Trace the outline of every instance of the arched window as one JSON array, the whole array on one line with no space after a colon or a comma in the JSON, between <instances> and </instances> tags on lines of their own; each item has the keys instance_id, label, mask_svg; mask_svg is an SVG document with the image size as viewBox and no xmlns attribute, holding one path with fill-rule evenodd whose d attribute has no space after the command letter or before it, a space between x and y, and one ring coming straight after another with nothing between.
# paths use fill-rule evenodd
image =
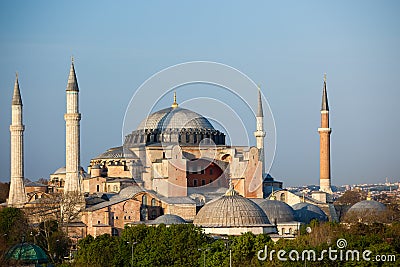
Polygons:
<instances>
[{"instance_id":1,"label":"arched window","mask_svg":"<svg viewBox=\"0 0 400 267\"><path fill-rule=\"evenodd\" d=\"M151 202L151 206L154 206L152 207L157 206L156 199L154 198L152 198Z\"/></svg>"},{"instance_id":2,"label":"arched window","mask_svg":"<svg viewBox=\"0 0 400 267\"><path fill-rule=\"evenodd\" d=\"M142 206L146 206L147 204L147 195L143 195L142 198Z\"/></svg>"},{"instance_id":3,"label":"arched window","mask_svg":"<svg viewBox=\"0 0 400 267\"><path fill-rule=\"evenodd\" d=\"M112 228L112 236L118 236L119 234L117 229L116 228Z\"/></svg>"},{"instance_id":4,"label":"arched window","mask_svg":"<svg viewBox=\"0 0 400 267\"><path fill-rule=\"evenodd\" d=\"M292 229L293 228L289 228L289 234L293 234Z\"/></svg>"},{"instance_id":5,"label":"arched window","mask_svg":"<svg viewBox=\"0 0 400 267\"><path fill-rule=\"evenodd\" d=\"M285 228L281 228L283 229L281 231L283 236L285 233Z\"/></svg>"},{"instance_id":6,"label":"arched window","mask_svg":"<svg viewBox=\"0 0 400 267\"><path fill-rule=\"evenodd\" d=\"M100 185L98 185L96 187L98 193L100 190Z\"/></svg>"},{"instance_id":7,"label":"arched window","mask_svg":"<svg viewBox=\"0 0 400 267\"><path fill-rule=\"evenodd\" d=\"M280 201L285 202L286 200L285 192L284 194L283 192L280 196Z\"/></svg>"}]
</instances>

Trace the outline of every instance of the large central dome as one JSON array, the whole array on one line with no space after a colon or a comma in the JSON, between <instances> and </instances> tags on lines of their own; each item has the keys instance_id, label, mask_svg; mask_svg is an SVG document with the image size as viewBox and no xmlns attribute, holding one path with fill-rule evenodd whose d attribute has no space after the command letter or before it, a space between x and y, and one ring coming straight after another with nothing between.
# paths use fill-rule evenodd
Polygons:
<instances>
[{"instance_id":1,"label":"large central dome","mask_svg":"<svg viewBox=\"0 0 400 267\"><path fill-rule=\"evenodd\" d=\"M209 121L201 115L193 111L183 108L179 108L176 102L176 94L174 94L174 102L170 108L166 108L153 113L148 116L141 122L136 130L126 136L125 135L124 147L131 147L145 145L151 145L163 143L184 145L189 146L197 145L201 143L208 145L225 145L225 134L215 129Z\"/></svg>"},{"instance_id":2,"label":"large central dome","mask_svg":"<svg viewBox=\"0 0 400 267\"><path fill-rule=\"evenodd\" d=\"M207 130L213 130L214 128L210 122L206 118L199 114L193 111L187 109L176 107L177 108L169 107L171 108L166 108L151 114L140 123L137 130L156 129L162 130L169 129L184 129Z\"/></svg>"}]
</instances>

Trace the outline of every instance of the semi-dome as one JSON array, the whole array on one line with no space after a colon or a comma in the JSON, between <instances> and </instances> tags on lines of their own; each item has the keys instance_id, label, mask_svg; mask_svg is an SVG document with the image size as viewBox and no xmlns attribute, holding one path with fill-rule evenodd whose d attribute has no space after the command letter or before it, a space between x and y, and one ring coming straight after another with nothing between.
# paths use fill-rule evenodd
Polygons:
<instances>
[{"instance_id":1,"label":"semi-dome","mask_svg":"<svg viewBox=\"0 0 400 267\"><path fill-rule=\"evenodd\" d=\"M249 227L271 225L265 213L259 206L249 199L242 197L235 191L233 189L229 189L223 196L211 202L208 202L204 207L200 209L193 222L197 226L218 228L221 227L225 228L230 227Z\"/></svg>"},{"instance_id":2,"label":"semi-dome","mask_svg":"<svg viewBox=\"0 0 400 267\"><path fill-rule=\"evenodd\" d=\"M169 107L171 108L166 108L151 114L140 123L137 130L156 129L162 130L169 129L194 129L198 130L207 129L214 129L211 123L206 118L199 114L193 111L187 109L176 107L177 108Z\"/></svg>"},{"instance_id":3,"label":"semi-dome","mask_svg":"<svg viewBox=\"0 0 400 267\"><path fill-rule=\"evenodd\" d=\"M184 219L177 215L171 214L165 214L163 215L158 217L154 220L153 220L152 224L157 224L155 225L163 224L167 225L178 224L183 224L187 222Z\"/></svg>"},{"instance_id":4,"label":"semi-dome","mask_svg":"<svg viewBox=\"0 0 400 267\"><path fill-rule=\"evenodd\" d=\"M137 194L137 193L144 192L144 189L141 187L137 185L133 185L122 189L119 193L118 196L121 198L131 198Z\"/></svg>"},{"instance_id":5,"label":"semi-dome","mask_svg":"<svg viewBox=\"0 0 400 267\"><path fill-rule=\"evenodd\" d=\"M262 201L258 204L263 211L264 211L268 218L270 222L275 224L278 223L283 223L296 221L295 217L295 213L292 207L291 207L287 204L284 202L276 200L269 200L265 199L267 200Z\"/></svg>"},{"instance_id":6,"label":"semi-dome","mask_svg":"<svg viewBox=\"0 0 400 267\"><path fill-rule=\"evenodd\" d=\"M5 256L6 260L9 261L14 261L21 262L25 264L39 264L48 263L49 261L47 256L45 252L38 246L34 244L28 243L21 243L16 245L15 245L9 249Z\"/></svg>"},{"instance_id":7,"label":"semi-dome","mask_svg":"<svg viewBox=\"0 0 400 267\"><path fill-rule=\"evenodd\" d=\"M94 158L97 159L119 159L130 158L134 158L134 156L132 152L128 149L124 149L124 147L122 146L117 147L111 148Z\"/></svg>"},{"instance_id":8,"label":"semi-dome","mask_svg":"<svg viewBox=\"0 0 400 267\"><path fill-rule=\"evenodd\" d=\"M328 217L327 216L322 209L315 205L309 203L303 202L302 203L298 203L292 206L292 207L295 212L296 220L304 223L307 224L311 222L311 220L315 219L319 221L328 221Z\"/></svg>"}]
</instances>

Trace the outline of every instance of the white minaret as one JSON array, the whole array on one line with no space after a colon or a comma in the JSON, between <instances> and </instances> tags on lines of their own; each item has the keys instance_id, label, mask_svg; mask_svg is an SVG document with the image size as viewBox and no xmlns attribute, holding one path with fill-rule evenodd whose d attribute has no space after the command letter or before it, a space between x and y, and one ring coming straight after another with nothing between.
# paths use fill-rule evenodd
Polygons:
<instances>
[{"instance_id":1,"label":"white minaret","mask_svg":"<svg viewBox=\"0 0 400 267\"><path fill-rule=\"evenodd\" d=\"M12 101L12 122L10 126L11 138L11 171L10 188L8 201L8 205L14 207L22 207L26 202L26 195L24 183L24 149L23 134L25 128L23 124L23 108L18 79L18 73L16 76Z\"/></svg>"},{"instance_id":2,"label":"white minaret","mask_svg":"<svg viewBox=\"0 0 400 267\"><path fill-rule=\"evenodd\" d=\"M66 90L66 94L67 110L64 116L66 124L66 177L64 189L64 193L71 192L76 192L80 193L81 191L79 168L80 166L80 125L81 115L79 112L79 90L76 76L74 66L74 62L72 57L71 66Z\"/></svg>"},{"instance_id":3,"label":"white minaret","mask_svg":"<svg viewBox=\"0 0 400 267\"><path fill-rule=\"evenodd\" d=\"M256 126L256 130L254 134L256 138L256 145L259 150L259 159L262 163L262 173L264 177L264 164L264 139L266 135L266 133L264 130L264 125L263 120L264 120L262 103L261 90L259 86L258 95L258 106L257 110L256 119L257 124Z\"/></svg>"}]
</instances>

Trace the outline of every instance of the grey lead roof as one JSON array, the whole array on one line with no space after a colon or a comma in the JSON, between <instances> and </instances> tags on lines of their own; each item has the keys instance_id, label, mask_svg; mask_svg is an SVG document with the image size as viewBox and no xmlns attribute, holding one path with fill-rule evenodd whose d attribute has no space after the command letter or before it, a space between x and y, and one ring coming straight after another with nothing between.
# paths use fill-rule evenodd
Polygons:
<instances>
[{"instance_id":1,"label":"grey lead roof","mask_svg":"<svg viewBox=\"0 0 400 267\"><path fill-rule=\"evenodd\" d=\"M322 100L321 111L329 111L328 99L326 85L326 75L324 78L324 84L323 89Z\"/></svg>"},{"instance_id":2,"label":"grey lead roof","mask_svg":"<svg viewBox=\"0 0 400 267\"><path fill-rule=\"evenodd\" d=\"M18 74L16 77L14 88L13 96L12 101L12 105L21 105L22 107L22 101L20 91L18 78Z\"/></svg>"},{"instance_id":3,"label":"grey lead roof","mask_svg":"<svg viewBox=\"0 0 400 267\"><path fill-rule=\"evenodd\" d=\"M259 88L258 93L258 102L257 117L263 117L262 99L261 96L261 91Z\"/></svg>"},{"instance_id":4,"label":"grey lead roof","mask_svg":"<svg viewBox=\"0 0 400 267\"><path fill-rule=\"evenodd\" d=\"M167 225L178 224L183 224L187 222L182 218L179 216L172 214L166 214L156 218L156 219L151 222L151 224L158 224L156 225L163 224Z\"/></svg>"},{"instance_id":5,"label":"grey lead roof","mask_svg":"<svg viewBox=\"0 0 400 267\"><path fill-rule=\"evenodd\" d=\"M162 130L167 129L182 129L184 128L189 129L215 129L212 125L206 118L199 114L193 111L187 109L176 107L178 108L168 108L155 112L151 114L141 122L137 129L137 130L154 129L158 129Z\"/></svg>"},{"instance_id":6,"label":"grey lead roof","mask_svg":"<svg viewBox=\"0 0 400 267\"><path fill-rule=\"evenodd\" d=\"M68 83L67 86L66 91L79 91L78 84L76 76L74 67L74 63L72 62L71 64L70 71L68 79Z\"/></svg>"}]
</instances>

